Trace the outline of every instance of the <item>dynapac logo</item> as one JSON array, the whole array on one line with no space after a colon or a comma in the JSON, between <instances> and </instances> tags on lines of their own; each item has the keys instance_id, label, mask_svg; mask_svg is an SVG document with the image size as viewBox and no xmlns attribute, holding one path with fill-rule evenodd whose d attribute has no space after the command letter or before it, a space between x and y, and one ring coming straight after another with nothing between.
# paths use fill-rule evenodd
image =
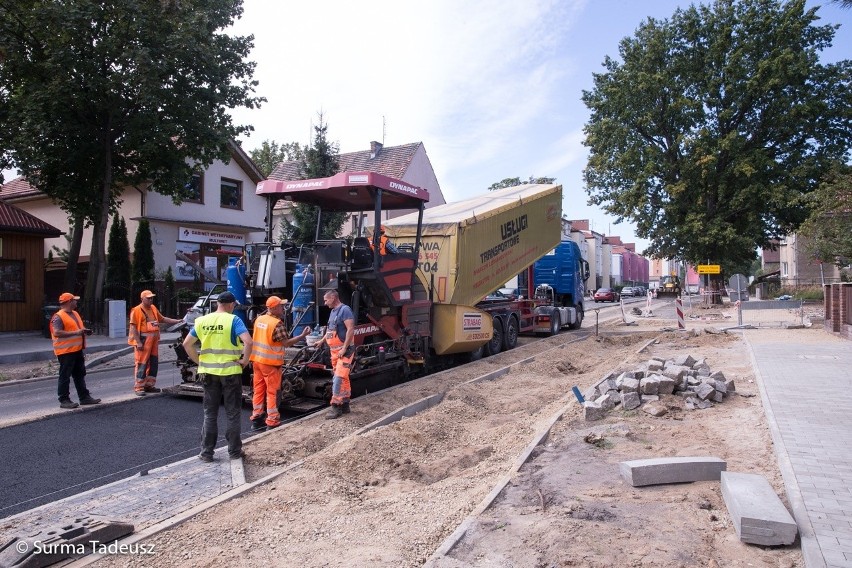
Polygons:
<instances>
[{"instance_id":1,"label":"dynapac logo","mask_svg":"<svg viewBox=\"0 0 852 568\"><path fill-rule=\"evenodd\" d=\"M375 325L371 324L364 326L356 327L354 331L354 335L356 336L374 333L379 331L379 328Z\"/></svg>"},{"instance_id":2,"label":"dynapac logo","mask_svg":"<svg viewBox=\"0 0 852 568\"><path fill-rule=\"evenodd\" d=\"M315 188L324 186L324 182L320 181L312 181L308 182L294 182L285 184L285 189L296 189Z\"/></svg>"},{"instance_id":3,"label":"dynapac logo","mask_svg":"<svg viewBox=\"0 0 852 568\"><path fill-rule=\"evenodd\" d=\"M419 194L417 188L412 187L408 186L395 182L390 182L389 184L390 188L415 195Z\"/></svg>"}]
</instances>

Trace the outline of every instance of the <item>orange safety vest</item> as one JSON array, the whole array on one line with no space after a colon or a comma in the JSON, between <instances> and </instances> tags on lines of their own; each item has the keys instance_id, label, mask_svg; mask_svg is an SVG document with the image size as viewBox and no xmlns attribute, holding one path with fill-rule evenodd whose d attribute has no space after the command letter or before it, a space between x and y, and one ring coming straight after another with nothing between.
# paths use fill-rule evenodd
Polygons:
<instances>
[{"instance_id":1,"label":"orange safety vest","mask_svg":"<svg viewBox=\"0 0 852 568\"><path fill-rule=\"evenodd\" d=\"M276 327L280 322L279 318L268 314L265 314L257 318L254 324L252 352L250 356L251 361L273 366L282 366L285 359L285 351L283 345L275 345L273 341L273 334Z\"/></svg>"},{"instance_id":2,"label":"orange safety vest","mask_svg":"<svg viewBox=\"0 0 852 568\"><path fill-rule=\"evenodd\" d=\"M160 335L159 322L161 318L156 306L151 305L151 311L153 319L149 319L149 314L141 304L132 309L130 319L131 323L137 323L139 335L144 339L148 337L154 337L159 339ZM132 334L128 334L128 344L135 345L136 342ZM142 317L135 316L136 311L141 311ZM138 320L142 320L142 325L138 325Z\"/></svg>"},{"instance_id":3,"label":"orange safety vest","mask_svg":"<svg viewBox=\"0 0 852 568\"><path fill-rule=\"evenodd\" d=\"M384 257L387 253L386 245L389 239L386 235L382 234L379 240L379 254ZM372 239L369 241L371 250L375 249Z\"/></svg>"},{"instance_id":4,"label":"orange safety vest","mask_svg":"<svg viewBox=\"0 0 852 568\"><path fill-rule=\"evenodd\" d=\"M56 356L81 351L84 347L84 340L83 336L56 337L53 327L51 322L50 328L54 351ZM54 315L58 315L62 321L64 330L67 331L74 331L83 329L82 319L78 313L74 310L70 314L64 310L60 310Z\"/></svg>"}]
</instances>

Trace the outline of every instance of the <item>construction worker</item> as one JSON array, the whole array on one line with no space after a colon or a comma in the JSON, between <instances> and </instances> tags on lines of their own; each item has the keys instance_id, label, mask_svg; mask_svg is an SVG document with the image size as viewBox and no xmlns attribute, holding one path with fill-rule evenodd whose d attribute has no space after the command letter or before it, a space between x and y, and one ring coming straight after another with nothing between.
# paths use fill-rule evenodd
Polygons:
<instances>
[{"instance_id":1,"label":"construction worker","mask_svg":"<svg viewBox=\"0 0 852 568\"><path fill-rule=\"evenodd\" d=\"M350 404L351 392L350 377L351 365L355 355L354 340L354 315L350 307L340 301L339 294L336 290L329 290L324 295L324 304L331 309L326 334L316 345L318 347L325 343L329 346L331 355L331 365L334 373L332 387L331 407L326 419L335 419L350 412Z\"/></svg>"},{"instance_id":2,"label":"construction worker","mask_svg":"<svg viewBox=\"0 0 852 568\"><path fill-rule=\"evenodd\" d=\"M389 239L385 234L386 230L385 226L380 226L379 251L379 255L384 256L389 253L394 254L398 253L398 249ZM374 249L373 241L371 239L370 244L371 249Z\"/></svg>"},{"instance_id":3,"label":"construction worker","mask_svg":"<svg viewBox=\"0 0 852 568\"><path fill-rule=\"evenodd\" d=\"M233 293L226 291L217 297L218 306L215 312L198 318L193 328L184 340L183 345L189 358L198 365L197 373L204 389L203 407L204 417L202 432L202 449L198 458L205 462L214 462L214 451L218 436L218 411L221 399L223 399L227 421L226 439L228 443L228 452L231 459L239 459L246 456L242 449L240 417L242 393L242 370L248 365L252 346L252 338L243 321L233 313L237 301ZM196 345L199 340L201 344L200 355Z\"/></svg>"},{"instance_id":4,"label":"construction worker","mask_svg":"<svg viewBox=\"0 0 852 568\"><path fill-rule=\"evenodd\" d=\"M155 294L148 290L143 290L140 295L141 303L133 308L130 313L129 322L128 343L135 346L134 354L135 370L134 374L135 380L134 389L136 396L144 396L149 393L158 393L162 390L155 386L158 369L158 350L160 335L160 323L174 325L183 321L166 317L161 314L153 303Z\"/></svg>"},{"instance_id":5,"label":"construction worker","mask_svg":"<svg viewBox=\"0 0 852 568\"><path fill-rule=\"evenodd\" d=\"M67 292L59 296L60 308L51 319L50 326L53 348L59 363L58 392L60 408L67 409L73 409L81 405L91 405L100 403L101 399L93 398L87 388L85 379L86 371L83 351L86 345L86 336L91 335L92 330L85 327L82 319L76 309L79 297ZM79 404L70 399L70 383L72 377L79 399Z\"/></svg>"},{"instance_id":6,"label":"construction worker","mask_svg":"<svg viewBox=\"0 0 852 568\"><path fill-rule=\"evenodd\" d=\"M287 301L272 295L266 302L267 312L256 319L254 323L252 352L250 358L253 370L253 411L251 417L253 431L261 431L279 426L281 422L277 406L282 377L281 369L285 361L285 348L293 345L312 332L310 327L305 327L300 335L290 339L283 318Z\"/></svg>"}]
</instances>

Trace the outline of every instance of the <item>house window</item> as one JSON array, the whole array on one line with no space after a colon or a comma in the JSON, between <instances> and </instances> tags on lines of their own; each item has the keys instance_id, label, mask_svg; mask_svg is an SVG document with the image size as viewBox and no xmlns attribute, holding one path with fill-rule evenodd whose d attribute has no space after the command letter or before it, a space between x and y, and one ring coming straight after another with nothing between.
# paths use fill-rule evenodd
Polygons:
<instances>
[{"instance_id":1,"label":"house window","mask_svg":"<svg viewBox=\"0 0 852 568\"><path fill-rule=\"evenodd\" d=\"M223 178L221 180L221 200L220 204L222 208L242 209L242 182Z\"/></svg>"},{"instance_id":2,"label":"house window","mask_svg":"<svg viewBox=\"0 0 852 568\"><path fill-rule=\"evenodd\" d=\"M788 263L786 262L782 262L781 265L781 276L786 278L788 275Z\"/></svg>"},{"instance_id":3,"label":"house window","mask_svg":"<svg viewBox=\"0 0 852 568\"><path fill-rule=\"evenodd\" d=\"M186 191L186 195L184 199L184 202L198 203L203 204L203 174L193 174L189 182L184 187Z\"/></svg>"},{"instance_id":4,"label":"house window","mask_svg":"<svg viewBox=\"0 0 852 568\"><path fill-rule=\"evenodd\" d=\"M24 279L25 271L25 261L21 260L0 260L0 302L25 302L25 297L24 292L26 288Z\"/></svg>"}]
</instances>

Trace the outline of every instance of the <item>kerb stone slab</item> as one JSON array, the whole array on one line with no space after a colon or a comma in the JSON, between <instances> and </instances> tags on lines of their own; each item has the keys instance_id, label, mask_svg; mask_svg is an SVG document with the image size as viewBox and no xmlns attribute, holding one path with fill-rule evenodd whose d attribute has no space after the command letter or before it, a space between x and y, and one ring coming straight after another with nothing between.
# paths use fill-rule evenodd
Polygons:
<instances>
[{"instance_id":1,"label":"kerb stone slab","mask_svg":"<svg viewBox=\"0 0 852 568\"><path fill-rule=\"evenodd\" d=\"M660 484L689 482L709 480L719 480L721 472L726 469L726 462L717 457L666 457L627 461L620 463L620 472L623 479L635 487Z\"/></svg>"},{"instance_id":2,"label":"kerb stone slab","mask_svg":"<svg viewBox=\"0 0 852 568\"><path fill-rule=\"evenodd\" d=\"M724 471L721 475L721 484L722 494L735 528L737 534L741 541L752 544L768 546L793 544L797 534L797 525L767 480L761 475Z\"/></svg>"}]
</instances>

